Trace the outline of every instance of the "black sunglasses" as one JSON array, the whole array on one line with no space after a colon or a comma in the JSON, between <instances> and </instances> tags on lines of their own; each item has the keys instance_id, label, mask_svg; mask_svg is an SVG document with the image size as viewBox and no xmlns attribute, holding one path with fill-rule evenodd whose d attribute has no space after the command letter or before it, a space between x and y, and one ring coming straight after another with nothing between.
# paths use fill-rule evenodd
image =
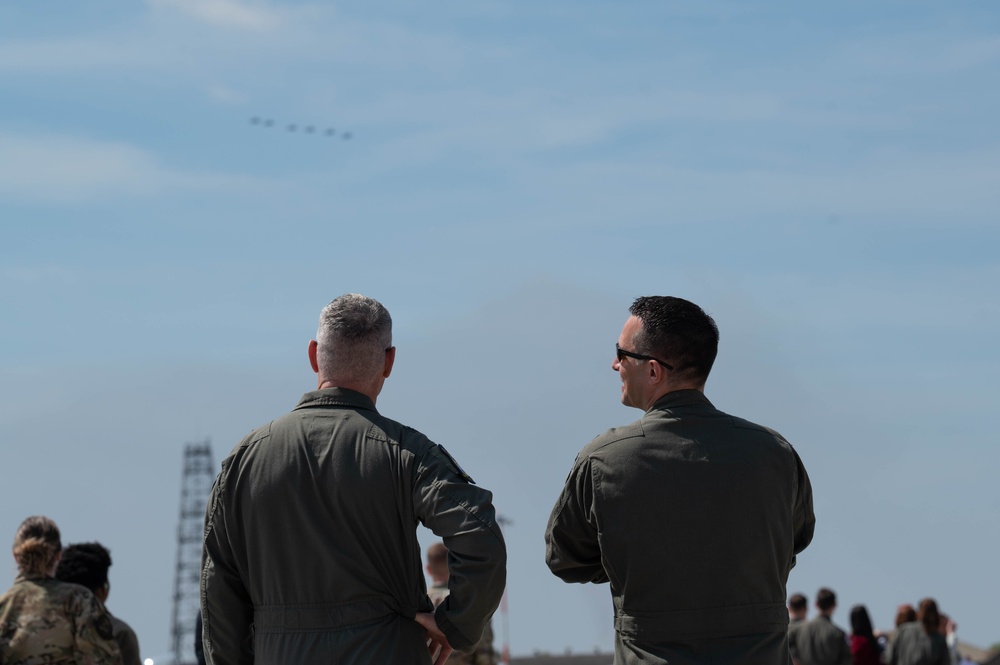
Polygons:
<instances>
[{"instance_id":1,"label":"black sunglasses","mask_svg":"<svg viewBox=\"0 0 1000 665\"><path fill-rule=\"evenodd\" d=\"M617 343L615 344L617 361L622 362L626 356L639 360L653 360L669 370L674 370L673 366L663 361L651 356L640 354L622 349L621 349Z\"/></svg>"}]
</instances>

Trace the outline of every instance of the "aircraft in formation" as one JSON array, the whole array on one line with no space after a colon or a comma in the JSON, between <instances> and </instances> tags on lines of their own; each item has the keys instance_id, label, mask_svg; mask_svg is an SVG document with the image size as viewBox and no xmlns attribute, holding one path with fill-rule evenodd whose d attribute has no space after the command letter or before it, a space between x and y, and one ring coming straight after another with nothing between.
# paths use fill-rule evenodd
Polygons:
<instances>
[{"instance_id":1,"label":"aircraft in formation","mask_svg":"<svg viewBox=\"0 0 1000 665\"><path fill-rule=\"evenodd\" d=\"M350 140L353 135L351 131L342 131L338 134L332 126L325 129L312 125L301 125L301 132L308 134L318 134L330 137L338 136L343 140ZM268 129L276 126L275 120L270 118L264 118L255 116L250 119L250 124L261 128ZM286 131L294 133L300 131L300 125L297 123L290 123L286 125Z\"/></svg>"}]
</instances>

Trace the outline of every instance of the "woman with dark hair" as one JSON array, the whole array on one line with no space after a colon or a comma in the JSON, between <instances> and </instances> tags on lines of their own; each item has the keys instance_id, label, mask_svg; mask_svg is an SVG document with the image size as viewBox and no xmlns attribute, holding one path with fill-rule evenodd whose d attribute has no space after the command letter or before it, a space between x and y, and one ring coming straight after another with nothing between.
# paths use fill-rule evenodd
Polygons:
<instances>
[{"instance_id":1,"label":"woman with dark hair","mask_svg":"<svg viewBox=\"0 0 1000 665\"><path fill-rule=\"evenodd\" d=\"M877 665L881 662L879 645L874 633L869 614L863 605L855 605L850 611L851 633L851 652L853 665Z\"/></svg>"},{"instance_id":2,"label":"woman with dark hair","mask_svg":"<svg viewBox=\"0 0 1000 665\"><path fill-rule=\"evenodd\" d=\"M102 605L90 591L78 585L57 581L53 576L62 551L59 529L48 517L32 516L23 521L15 535L13 553L19 573L12 587L0 597L0 663L7 665L23 665L29 663L45 663L49 665L121 665L120 651L113 639L111 622Z\"/></svg>"},{"instance_id":3,"label":"woman with dark hair","mask_svg":"<svg viewBox=\"0 0 1000 665\"><path fill-rule=\"evenodd\" d=\"M936 602L930 598L925 598L920 602L917 614L917 621L904 623L898 627L896 638L889 645L887 662L891 665L951 665L951 658L945 637L939 631L940 615Z\"/></svg>"}]
</instances>

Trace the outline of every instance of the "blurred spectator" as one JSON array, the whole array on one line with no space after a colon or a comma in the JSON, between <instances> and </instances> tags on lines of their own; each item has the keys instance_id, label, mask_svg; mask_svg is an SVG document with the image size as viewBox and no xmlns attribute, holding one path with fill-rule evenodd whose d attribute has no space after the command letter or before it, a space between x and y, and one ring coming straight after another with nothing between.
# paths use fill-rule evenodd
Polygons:
<instances>
[{"instance_id":1,"label":"blurred spectator","mask_svg":"<svg viewBox=\"0 0 1000 665\"><path fill-rule=\"evenodd\" d=\"M916 622L905 622L899 625L894 639L890 642L887 655L888 665L952 665L951 655L944 635L940 634L940 614L934 599L926 598L920 602Z\"/></svg>"},{"instance_id":2,"label":"blurred spectator","mask_svg":"<svg viewBox=\"0 0 1000 665\"><path fill-rule=\"evenodd\" d=\"M917 620L917 614L915 609L912 605L906 604L898 606L895 621L895 625L898 629L903 623L914 622Z\"/></svg>"},{"instance_id":3,"label":"blurred spectator","mask_svg":"<svg viewBox=\"0 0 1000 665\"><path fill-rule=\"evenodd\" d=\"M108 578L108 570L112 563L109 551L98 542L69 545L64 551L56 570L55 577L62 581L80 585L90 590L106 608L107 599L110 592L110 584ZM123 665L140 665L140 652L136 635L129 625L107 611L112 624L114 639L118 643L122 656Z\"/></svg>"},{"instance_id":4,"label":"blurred spectator","mask_svg":"<svg viewBox=\"0 0 1000 665\"><path fill-rule=\"evenodd\" d=\"M802 665L850 665L852 661L851 651L846 633L831 622L836 608L836 594L828 588L822 588L817 593L816 606L820 614L806 624L798 636L797 645L799 660Z\"/></svg>"},{"instance_id":5,"label":"blurred spectator","mask_svg":"<svg viewBox=\"0 0 1000 665\"><path fill-rule=\"evenodd\" d=\"M808 599L804 594L796 593L790 596L788 603L789 621L788 633L789 639L789 649L793 663L793 665L799 665L800 661L798 656L797 641L802 630L805 625L808 611Z\"/></svg>"},{"instance_id":6,"label":"blurred spectator","mask_svg":"<svg viewBox=\"0 0 1000 665\"><path fill-rule=\"evenodd\" d=\"M7 665L32 665L46 663L85 663L89 665L121 665L120 649L114 640L112 624L103 606L93 593L84 587L59 581L53 577L62 552L60 533L55 523L45 516L32 516L23 521L15 535L13 553L19 573L13 585L0 599L0 663Z\"/></svg>"},{"instance_id":7,"label":"blurred spectator","mask_svg":"<svg viewBox=\"0 0 1000 665\"><path fill-rule=\"evenodd\" d=\"M850 616L851 628L851 638L850 646L853 665L877 665L881 662L880 655L881 650L873 630L871 619L864 605L855 605L851 610Z\"/></svg>"},{"instance_id":8,"label":"blurred spectator","mask_svg":"<svg viewBox=\"0 0 1000 665\"><path fill-rule=\"evenodd\" d=\"M952 662L954 665L958 665L962 659L961 655L958 651L957 624L947 615L942 613L940 617L939 632L945 636Z\"/></svg>"}]
</instances>

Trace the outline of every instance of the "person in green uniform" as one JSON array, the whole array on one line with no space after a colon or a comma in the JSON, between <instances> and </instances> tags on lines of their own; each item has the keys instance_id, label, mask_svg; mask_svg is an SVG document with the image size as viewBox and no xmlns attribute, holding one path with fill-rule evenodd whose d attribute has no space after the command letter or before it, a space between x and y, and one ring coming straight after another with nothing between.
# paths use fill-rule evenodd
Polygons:
<instances>
[{"instance_id":1,"label":"person in green uniform","mask_svg":"<svg viewBox=\"0 0 1000 665\"><path fill-rule=\"evenodd\" d=\"M32 516L23 521L15 535L13 552L19 573L12 587L0 597L0 663L7 665L122 665L121 654L113 636L112 624L100 601L85 587L56 580L53 575L62 551L59 529L52 520L43 516Z\"/></svg>"},{"instance_id":2,"label":"person in green uniform","mask_svg":"<svg viewBox=\"0 0 1000 665\"><path fill-rule=\"evenodd\" d=\"M308 346L309 363L317 375L317 390L307 393L293 411L250 433L227 456L212 491L206 516L202 580L203 644L208 665L351 665L370 664L442 665L452 650L473 650L502 596L506 577L506 551L489 491L477 486L444 449L426 436L381 414L375 405L396 358L390 314L377 300L351 293L334 300L322 311L317 336ZM449 599L435 609L428 598L416 528L421 523L443 539L450 553Z\"/></svg>"},{"instance_id":3,"label":"person in green uniform","mask_svg":"<svg viewBox=\"0 0 1000 665\"><path fill-rule=\"evenodd\" d=\"M796 556L811 543L815 522L810 481L796 450L775 431L717 410L703 392L717 353L719 336L715 323L698 305L676 297L652 296L635 299L619 337L611 367L621 376L621 402L645 412L640 420L597 437L580 451L551 513L545 534L546 562L553 574L570 583L609 583L614 609L615 665L727 663L770 665L789 663L785 583Z\"/></svg>"},{"instance_id":4,"label":"person in green uniform","mask_svg":"<svg viewBox=\"0 0 1000 665\"><path fill-rule=\"evenodd\" d=\"M55 571L55 577L62 581L80 585L90 589L106 608L107 599L110 593L110 583L108 577L108 570L112 563L109 551L98 542L70 544L63 551L61 559ZM141 665L140 652L136 634L128 624L107 611L112 624L114 637L119 646L122 656L123 665Z\"/></svg>"}]
</instances>

